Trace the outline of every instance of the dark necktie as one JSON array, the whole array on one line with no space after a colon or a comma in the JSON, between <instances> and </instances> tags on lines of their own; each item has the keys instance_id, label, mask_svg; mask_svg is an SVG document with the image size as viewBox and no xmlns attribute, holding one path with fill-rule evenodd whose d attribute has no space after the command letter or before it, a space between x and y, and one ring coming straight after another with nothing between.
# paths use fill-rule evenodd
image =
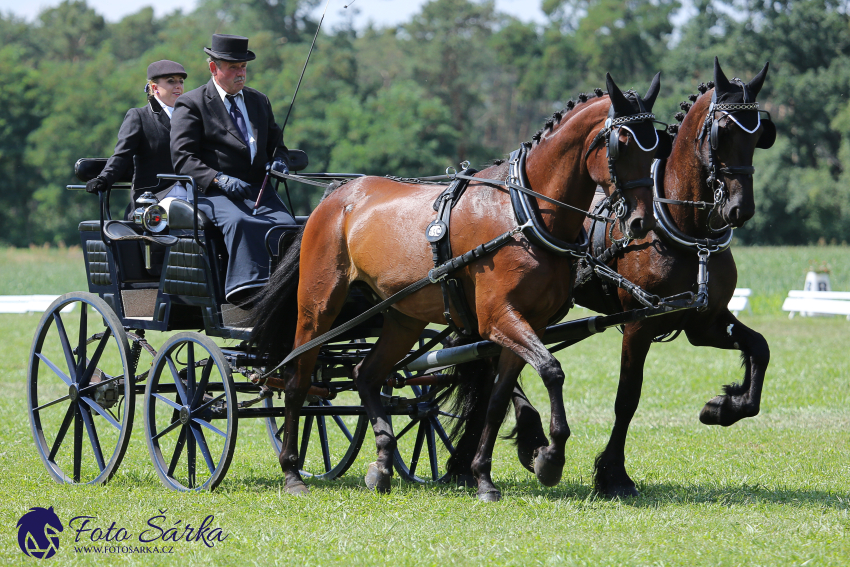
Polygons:
<instances>
[{"instance_id":1,"label":"dark necktie","mask_svg":"<svg viewBox=\"0 0 850 567\"><path fill-rule=\"evenodd\" d=\"M243 115L239 109L237 104L235 95L225 95L230 104L230 115L242 138L246 145L249 145L246 123Z\"/></svg>"}]
</instances>

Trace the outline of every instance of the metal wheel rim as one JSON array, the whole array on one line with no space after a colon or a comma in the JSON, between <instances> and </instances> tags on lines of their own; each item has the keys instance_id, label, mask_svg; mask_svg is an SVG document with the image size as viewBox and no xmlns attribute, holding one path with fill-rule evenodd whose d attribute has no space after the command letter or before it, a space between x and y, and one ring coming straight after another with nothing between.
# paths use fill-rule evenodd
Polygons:
<instances>
[{"instance_id":1,"label":"metal wheel rim","mask_svg":"<svg viewBox=\"0 0 850 567\"><path fill-rule=\"evenodd\" d=\"M175 491L192 491L213 490L224 478L231 462L236 442L238 418L236 393L230 367L217 345L206 336L196 333L178 333L167 340L154 359L145 390L145 436L151 458L158 476L165 486ZM191 386L188 373L182 391L174 379L175 373L179 376L177 353L184 345L187 352L187 367L195 368L195 384ZM185 452L186 457L187 475L185 484L174 476ZM224 402L225 419L209 418L210 410L219 402ZM157 408L172 408L172 417L167 424L157 416ZM170 439L176 436L175 449L164 454L160 439ZM211 450L207 434L222 445L220 451ZM174 383L176 392L170 393L163 387L168 382ZM188 414L174 419L175 413L185 407ZM208 362L202 367L195 367L193 363L204 360ZM199 483L198 476L206 479Z\"/></svg>"},{"instance_id":2,"label":"metal wheel rim","mask_svg":"<svg viewBox=\"0 0 850 567\"><path fill-rule=\"evenodd\" d=\"M71 292L56 299L45 312L38 325L30 351L27 380L27 402L32 434L41 459L52 478L61 484L100 484L109 480L119 468L129 442L133 422L135 403L134 385L128 373L129 348L126 336L120 320L106 302L96 295L83 292ZM69 386L76 385L76 399L72 400L70 394L49 400L39 397L39 380L44 385L52 376ZM53 441L49 442L45 434L42 414L51 407L61 410L67 401L67 409ZM62 315L62 309L73 303L80 303L80 322L77 327L76 355ZM111 383L120 384L123 377L123 387L112 389L123 398L112 407L118 407L117 417L104 402L95 400L96 391ZM71 428L73 440L72 471L70 475L56 461ZM59 338L64 360L53 360L44 353L45 341L53 328ZM90 306L105 324L104 336L93 341L93 349L80 340L90 338L89 325L98 319L88 314ZM107 358L117 355L120 359L121 373L103 374L100 366L102 353L110 348ZM82 482L83 462L88 452L99 472L89 480ZM104 431L101 421L106 424L109 437L113 438L111 454L102 439ZM104 385L99 388L91 382L96 378ZM84 356L78 356L82 348Z\"/></svg>"}]
</instances>

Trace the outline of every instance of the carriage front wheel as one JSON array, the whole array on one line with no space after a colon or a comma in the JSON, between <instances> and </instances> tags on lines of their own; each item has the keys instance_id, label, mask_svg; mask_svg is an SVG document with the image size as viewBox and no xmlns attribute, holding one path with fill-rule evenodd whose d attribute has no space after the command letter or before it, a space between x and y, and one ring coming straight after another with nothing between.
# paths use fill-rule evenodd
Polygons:
<instances>
[{"instance_id":1,"label":"carriage front wheel","mask_svg":"<svg viewBox=\"0 0 850 567\"><path fill-rule=\"evenodd\" d=\"M145 435L150 455L159 478L170 489L181 491L212 490L222 481L230 465L236 442L238 418L237 398L230 367L219 348L210 338L197 333L183 332L169 338L154 358L148 378L144 399Z\"/></svg>"},{"instance_id":2,"label":"carriage front wheel","mask_svg":"<svg viewBox=\"0 0 850 567\"><path fill-rule=\"evenodd\" d=\"M37 449L50 475L59 483L100 484L110 479L118 469L127 448L133 423L135 393L130 366L128 341L120 320L108 304L96 295L83 292L74 292L58 297L44 313L37 327L30 354L27 379L27 402L31 428Z\"/></svg>"}]
</instances>

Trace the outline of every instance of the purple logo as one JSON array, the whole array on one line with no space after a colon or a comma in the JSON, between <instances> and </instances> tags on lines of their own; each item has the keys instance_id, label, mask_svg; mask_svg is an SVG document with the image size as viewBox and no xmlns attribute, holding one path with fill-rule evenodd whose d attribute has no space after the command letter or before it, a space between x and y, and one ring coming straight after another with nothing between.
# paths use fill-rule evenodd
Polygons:
<instances>
[{"instance_id":1,"label":"purple logo","mask_svg":"<svg viewBox=\"0 0 850 567\"><path fill-rule=\"evenodd\" d=\"M18 531L18 543L21 550L28 556L40 559L49 558L57 553L59 545L59 532L63 531L62 524L52 507L48 509L33 506L17 523Z\"/></svg>"}]
</instances>

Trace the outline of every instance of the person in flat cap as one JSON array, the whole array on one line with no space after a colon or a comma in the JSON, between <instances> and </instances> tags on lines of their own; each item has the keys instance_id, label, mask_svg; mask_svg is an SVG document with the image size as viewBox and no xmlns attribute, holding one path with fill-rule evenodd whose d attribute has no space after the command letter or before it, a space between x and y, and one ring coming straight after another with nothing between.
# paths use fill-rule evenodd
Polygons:
<instances>
[{"instance_id":1,"label":"person in flat cap","mask_svg":"<svg viewBox=\"0 0 850 567\"><path fill-rule=\"evenodd\" d=\"M157 174L174 172L171 158L170 143L171 118L175 102L183 93L183 86L187 73L181 64L167 59L151 63L148 67L146 84L147 104L139 108L132 108L127 112L118 134L118 141L112 156L98 176L87 183L86 190L92 194L108 190L116 180L132 169L133 173L133 187L128 215L135 209L135 201L145 190L152 190L160 200L168 195L185 197L185 190L180 185L168 184L159 188Z\"/></svg>"},{"instance_id":2,"label":"person in flat cap","mask_svg":"<svg viewBox=\"0 0 850 567\"><path fill-rule=\"evenodd\" d=\"M269 280L269 260L264 240L268 228L278 224L294 224L294 219L272 187L266 187L255 214L254 207L268 167L288 174L288 151L281 138L268 97L259 91L245 86L247 63L255 59L255 54L248 49L248 37L214 34L209 48L203 48L207 55L211 78L208 83L181 96L175 105L171 133L171 148L174 167L178 174L193 176L199 190L198 207L223 233L229 256L225 287L226 300L230 303L247 307L253 294Z\"/></svg>"}]
</instances>

